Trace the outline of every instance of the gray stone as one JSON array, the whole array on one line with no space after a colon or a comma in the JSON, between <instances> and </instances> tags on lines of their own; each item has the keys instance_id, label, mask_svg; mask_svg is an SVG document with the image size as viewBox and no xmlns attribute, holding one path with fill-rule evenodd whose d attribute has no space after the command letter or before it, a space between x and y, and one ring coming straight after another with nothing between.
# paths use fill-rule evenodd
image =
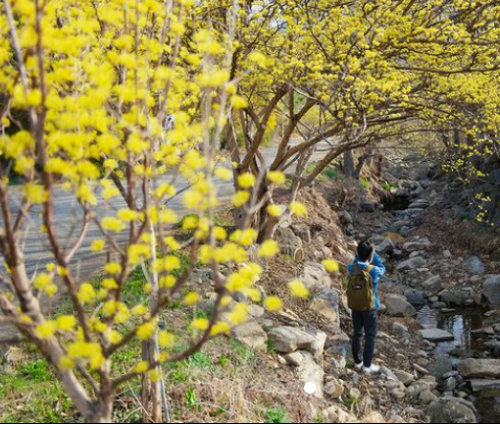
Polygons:
<instances>
[{"instance_id":1,"label":"gray stone","mask_svg":"<svg viewBox=\"0 0 500 424\"><path fill-rule=\"evenodd\" d=\"M446 385L446 391L454 393L458 386L458 383L456 378L453 377L446 380L446 382L445 387Z\"/></svg>"},{"instance_id":2,"label":"gray stone","mask_svg":"<svg viewBox=\"0 0 500 424\"><path fill-rule=\"evenodd\" d=\"M322 367L319 366L315 361L311 353L307 352L299 352L302 354L303 358L302 364L299 367L298 372L300 380L305 384L308 383L314 383L316 387L316 391L314 394L317 398L322 399L324 396L324 391L323 386L325 373Z\"/></svg>"},{"instance_id":3,"label":"gray stone","mask_svg":"<svg viewBox=\"0 0 500 424\"><path fill-rule=\"evenodd\" d=\"M354 221L350 213L349 212L344 210L345 211L341 211L337 214L342 224L347 225L351 225L355 222Z\"/></svg>"},{"instance_id":4,"label":"gray stone","mask_svg":"<svg viewBox=\"0 0 500 424\"><path fill-rule=\"evenodd\" d=\"M387 308L387 312L390 316L397 317L411 317L416 316L417 312L413 306L408 302L404 296L397 295L393 294L385 295L385 304Z\"/></svg>"},{"instance_id":5,"label":"gray stone","mask_svg":"<svg viewBox=\"0 0 500 424\"><path fill-rule=\"evenodd\" d=\"M284 353L292 353L300 349L306 350L311 348L311 347L316 341L314 336L304 331L297 328L284 326L272 329L268 334L270 343L277 352Z\"/></svg>"},{"instance_id":6,"label":"gray stone","mask_svg":"<svg viewBox=\"0 0 500 424\"><path fill-rule=\"evenodd\" d=\"M453 371L453 363L450 357L443 356L438 358L433 362L429 365L428 369L431 375L432 375L438 380L442 380L444 375L448 373Z\"/></svg>"},{"instance_id":7,"label":"gray stone","mask_svg":"<svg viewBox=\"0 0 500 424\"><path fill-rule=\"evenodd\" d=\"M484 283L483 286L483 295L487 300L490 305L494 307L500 307L500 275L490 276Z\"/></svg>"},{"instance_id":8,"label":"gray stone","mask_svg":"<svg viewBox=\"0 0 500 424\"><path fill-rule=\"evenodd\" d=\"M435 309L441 310L446 308L447 306L447 304L443 302L435 302L434 304L433 302L432 308Z\"/></svg>"},{"instance_id":9,"label":"gray stone","mask_svg":"<svg viewBox=\"0 0 500 424\"><path fill-rule=\"evenodd\" d=\"M463 306L468 297L467 293L457 290L448 290L448 289L443 291L439 294L442 302L444 302L449 305L454 305Z\"/></svg>"},{"instance_id":10,"label":"gray stone","mask_svg":"<svg viewBox=\"0 0 500 424\"><path fill-rule=\"evenodd\" d=\"M450 341L454 340L454 336L450 333L444 330L436 329L426 329L424 330L420 330L420 333L424 339L434 343L446 341Z\"/></svg>"},{"instance_id":11,"label":"gray stone","mask_svg":"<svg viewBox=\"0 0 500 424\"><path fill-rule=\"evenodd\" d=\"M436 395L429 390L424 390L426 391L421 392L419 396L419 401L426 405L430 404L434 402L437 402L439 399Z\"/></svg>"},{"instance_id":12,"label":"gray stone","mask_svg":"<svg viewBox=\"0 0 500 424\"><path fill-rule=\"evenodd\" d=\"M308 289L326 288L330 288L332 284L331 278L325 269L323 265L318 263L312 262L306 262L304 266L304 270L302 275L300 279Z\"/></svg>"},{"instance_id":13,"label":"gray stone","mask_svg":"<svg viewBox=\"0 0 500 424\"><path fill-rule=\"evenodd\" d=\"M335 399L337 399L341 397L344 391L343 387L340 383L335 381L331 381L324 386L324 393L329 397Z\"/></svg>"},{"instance_id":14,"label":"gray stone","mask_svg":"<svg viewBox=\"0 0 500 424\"><path fill-rule=\"evenodd\" d=\"M351 340L349 336L344 333L340 333L332 337L331 344L328 349L329 353L333 355L337 355L341 356L347 360L348 360L351 354Z\"/></svg>"},{"instance_id":15,"label":"gray stone","mask_svg":"<svg viewBox=\"0 0 500 424\"><path fill-rule=\"evenodd\" d=\"M482 262L477 256L473 256L462 263L462 267L470 274L475 275L484 275L486 271L485 265Z\"/></svg>"},{"instance_id":16,"label":"gray stone","mask_svg":"<svg viewBox=\"0 0 500 424\"><path fill-rule=\"evenodd\" d=\"M420 257L415 257L402 262L397 265L397 270L399 271L412 270L423 267L427 264L427 261L423 258L419 256Z\"/></svg>"},{"instance_id":17,"label":"gray stone","mask_svg":"<svg viewBox=\"0 0 500 424\"><path fill-rule=\"evenodd\" d=\"M325 346L327 339L327 334L321 330L315 329L307 329L306 332L314 337L314 341L311 345L307 350L312 353L315 359L320 360L324 352Z\"/></svg>"},{"instance_id":18,"label":"gray stone","mask_svg":"<svg viewBox=\"0 0 500 424\"><path fill-rule=\"evenodd\" d=\"M440 287L442 280L441 276L437 275L430 278L421 284L426 289L431 289Z\"/></svg>"},{"instance_id":19,"label":"gray stone","mask_svg":"<svg viewBox=\"0 0 500 424\"><path fill-rule=\"evenodd\" d=\"M449 398L445 399L441 399L431 404L427 411L427 413L430 417L432 423L442 424L453 423L477 423L477 412L472 404L461 399L457 398Z\"/></svg>"},{"instance_id":20,"label":"gray stone","mask_svg":"<svg viewBox=\"0 0 500 424\"><path fill-rule=\"evenodd\" d=\"M476 393L480 392L484 390L500 390L500 379L491 380L473 379L471 381L471 386L474 393Z\"/></svg>"},{"instance_id":21,"label":"gray stone","mask_svg":"<svg viewBox=\"0 0 500 424\"><path fill-rule=\"evenodd\" d=\"M415 381L415 377L411 374L407 372L400 370L395 370L394 373L401 383L402 383L406 386L408 386L414 382Z\"/></svg>"},{"instance_id":22,"label":"gray stone","mask_svg":"<svg viewBox=\"0 0 500 424\"><path fill-rule=\"evenodd\" d=\"M376 248L376 249L378 253L383 255L388 254L394 251L395 247L393 241L389 239L385 239L384 241L379 244Z\"/></svg>"},{"instance_id":23,"label":"gray stone","mask_svg":"<svg viewBox=\"0 0 500 424\"><path fill-rule=\"evenodd\" d=\"M363 210L367 212L374 213L376 210L376 205L374 202L368 201L366 201L361 204L362 211Z\"/></svg>"},{"instance_id":24,"label":"gray stone","mask_svg":"<svg viewBox=\"0 0 500 424\"><path fill-rule=\"evenodd\" d=\"M427 241L425 242L413 242L405 243L403 247L404 250L410 253L425 250L431 247L431 243Z\"/></svg>"},{"instance_id":25,"label":"gray stone","mask_svg":"<svg viewBox=\"0 0 500 424\"><path fill-rule=\"evenodd\" d=\"M490 379L500 378L500 360L496 359L467 359L459 363L458 368L459 373L465 378Z\"/></svg>"},{"instance_id":26,"label":"gray stone","mask_svg":"<svg viewBox=\"0 0 500 424\"><path fill-rule=\"evenodd\" d=\"M412 305L416 305L419 306L424 305L427 303L425 298L424 293L421 292L413 289L408 289L410 290L406 290L404 294L406 298Z\"/></svg>"},{"instance_id":27,"label":"gray stone","mask_svg":"<svg viewBox=\"0 0 500 424\"><path fill-rule=\"evenodd\" d=\"M297 367L299 367L303 362L303 357L301 353L302 352L294 352L289 354L288 354L284 357L287 362L291 365Z\"/></svg>"},{"instance_id":28,"label":"gray stone","mask_svg":"<svg viewBox=\"0 0 500 424\"><path fill-rule=\"evenodd\" d=\"M311 243L312 239L311 230L309 226L305 225L298 224L296 225L292 225L292 229L297 236L305 243Z\"/></svg>"},{"instance_id":29,"label":"gray stone","mask_svg":"<svg viewBox=\"0 0 500 424\"><path fill-rule=\"evenodd\" d=\"M231 333L234 338L244 345L252 349L260 351L266 351L267 348L268 336L264 329L259 325L255 319L249 319L247 322L232 329Z\"/></svg>"},{"instance_id":30,"label":"gray stone","mask_svg":"<svg viewBox=\"0 0 500 424\"><path fill-rule=\"evenodd\" d=\"M392 324L393 330L397 333L404 335L409 333L409 330L407 326L401 323L397 322L396 322Z\"/></svg>"}]
</instances>

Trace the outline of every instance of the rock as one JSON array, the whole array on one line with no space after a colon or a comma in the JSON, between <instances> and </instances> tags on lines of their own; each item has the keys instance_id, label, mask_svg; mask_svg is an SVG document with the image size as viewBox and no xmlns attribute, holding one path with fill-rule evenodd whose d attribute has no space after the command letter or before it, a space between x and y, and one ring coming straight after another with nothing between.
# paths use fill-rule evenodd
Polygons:
<instances>
[{"instance_id":1,"label":"rock","mask_svg":"<svg viewBox=\"0 0 500 424\"><path fill-rule=\"evenodd\" d=\"M413 365L414 369L421 374L425 374L423 375L429 374L429 372L424 366L419 364L420 363L416 363L414 364ZM430 361L426 360L428 364L428 362Z\"/></svg>"},{"instance_id":2,"label":"rock","mask_svg":"<svg viewBox=\"0 0 500 424\"><path fill-rule=\"evenodd\" d=\"M298 372L300 380L305 384L310 383L314 383L316 387L316 391L314 394L317 398L322 399L324 396L323 385L325 373L323 369L316 363L311 353L307 352L299 352L302 354L303 358L302 364L299 367Z\"/></svg>"},{"instance_id":3,"label":"rock","mask_svg":"<svg viewBox=\"0 0 500 424\"><path fill-rule=\"evenodd\" d=\"M420 257L415 257L402 262L397 265L396 269L399 271L412 270L423 267L427 264L427 261L423 258L419 256Z\"/></svg>"},{"instance_id":4,"label":"rock","mask_svg":"<svg viewBox=\"0 0 500 424\"><path fill-rule=\"evenodd\" d=\"M443 257L446 259L450 259L454 256L452 254L449 250L445 250L443 253Z\"/></svg>"},{"instance_id":5,"label":"rock","mask_svg":"<svg viewBox=\"0 0 500 424\"><path fill-rule=\"evenodd\" d=\"M435 394L428 390L426 390L421 393L420 392L419 398L420 402L421 402L426 405L430 404L434 402L437 402L439 399Z\"/></svg>"},{"instance_id":6,"label":"rock","mask_svg":"<svg viewBox=\"0 0 500 424\"><path fill-rule=\"evenodd\" d=\"M397 317L412 317L418 314L413 306L408 302L404 296L397 295L393 294L385 295L385 304L387 308L387 312L390 316Z\"/></svg>"},{"instance_id":7,"label":"rock","mask_svg":"<svg viewBox=\"0 0 500 424\"><path fill-rule=\"evenodd\" d=\"M411 384L415 381L415 377L411 374L407 372L399 370L395 370L394 373L401 383L405 385L405 386L409 386Z\"/></svg>"},{"instance_id":8,"label":"rock","mask_svg":"<svg viewBox=\"0 0 500 424\"><path fill-rule=\"evenodd\" d=\"M291 228L285 228L279 227L276 231L275 235L275 239L279 242L281 246L289 248L303 248L303 243L301 239L297 236Z\"/></svg>"},{"instance_id":9,"label":"rock","mask_svg":"<svg viewBox=\"0 0 500 424\"><path fill-rule=\"evenodd\" d=\"M402 400L406 397L406 393L402 390L398 389L393 389L391 392L391 394L394 398L398 400Z\"/></svg>"},{"instance_id":10,"label":"rock","mask_svg":"<svg viewBox=\"0 0 500 424\"><path fill-rule=\"evenodd\" d=\"M446 380L450 378L457 377L459 376L459 372L457 371L452 371L443 375L442 379Z\"/></svg>"},{"instance_id":11,"label":"rock","mask_svg":"<svg viewBox=\"0 0 500 424\"><path fill-rule=\"evenodd\" d=\"M288 354L284 357L287 362L288 363L293 366L298 367L302 365L303 361L303 357L301 353L302 352L295 352Z\"/></svg>"},{"instance_id":12,"label":"rock","mask_svg":"<svg viewBox=\"0 0 500 424\"><path fill-rule=\"evenodd\" d=\"M339 305L340 302L338 293L335 290L329 289L324 290L315 298L310 307L310 309L321 315L329 321L334 328L339 328L340 324Z\"/></svg>"},{"instance_id":13,"label":"rock","mask_svg":"<svg viewBox=\"0 0 500 424\"><path fill-rule=\"evenodd\" d=\"M426 242L413 242L405 243L403 247L405 251L410 253L418 251L423 251L431 247L431 243L428 241L424 241Z\"/></svg>"},{"instance_id":14,"label":"rock","mask_svg":"<svg viewBox=\"0 0 500 424\"><path fill-rule=\"evenodd\" d=\"M430 374L434 376L438 380L442 380L444 375L452 371L453 371L453 363L451 358L444 356L438 358L433 362L432 362L428 368Z\"/></svg>"},{"instance_id":15,"label":"rock","mask_svg":"<svg viewBox=\"0 0 500 424\"><path fill-rule=\"evenodd\" d=\"M453 377L446 380L445 388L447 392L449 392L453 393L457 389L458 385L457 379Z\"/></svg>"},{"instance_id":16,"label":"rock","mask_svg":"<svg viewBox=\"0 0 500 424\"><path fill-rule=\"evenodd\" d=\"M339 383L335 381L331 381L324 386L324 393L329 397L333 399L337 399L341 397L344 391L344 390L343 386Z\"/></svg>"},{"instance_id":17,"label":"rock","mask_svg":"<svg viewBox=\"0 0 500 424\"><path fill-rule=\"evenodd\" d=\"M313 262L306 262L304 266L304 270L302 275L300 279L308 289L325 288L330 288L332 284L331 278L325 269L321 264Z\"/></svg>"},{"instance_id":18,"label":"rock","mask_svg":"<svg viewBox=\"0 0 500 424\"><path fill-rule=\"evenodd\" d=\"M443 302L435 302L434 304L433 302L432 308L435 309L441 310L446 308L447 306L447 304Z\"/></svg>"},{"instance_id":19,"label":"rock","mask_svg":"<svg viewBox=\"0 0 500 424\"><path fill-rule=\"evenodd\" d=\"M468 297L467 293L457 290L450 290L446 289L439 294L441 301L444 302L449 305L454 305L463 306Z\"/></svg>"},{"instance_id":20,"label":"rock","mask_svg":"<svg viewBox=\"0 0 500 424\"><path fill-rule=\"evenodd\" d=\"M455 339L453 335L450 333L446 331L438 329L426 329L424 330L420 330L420 333L424 339L435 343L440 342L447 341L451 341Z\"/></svg>"},{"instance_id":21,"label":"rock","mask_svg":"<svg viewBox=\"0 0 500 424\"><path fill-rule=\"evenodd\" d=\"M314 336L304 331L297 328L284 326L272 329L268 334L269 340L272 346L277 352L284 353L292 353L300 349L306 350L311 348L311 347L316 341Z\"/></svg>"},{"instance_id":22,"label":"rock","mask_svg":"<svg viewBox=\"0 0 500 424\"><path fill-rule=\"evenodd\" d=\"M298 224L296 225L292 225L292 227L291 227L294 232L303 242L308 244L311 243L312 239L311 230L309 226L305 225Z\"/></svg>"},{"instance_id":23,"label":"rock","mask_svg":"<svg viewBox=\"0 0 500 424\"><path fill-rule=\"evenodd\" d=\"M421 284L426 289L432 289L436 287L440 287L442 280L441 276L437 275L430 278Z\"/></svg>"},{"instance_id":24,"label":"rock","mask_svg":"<svg viewBox=\"0 0 500 424\"><path fill-rule=\"evenodd\" d=\"M486 271L485 265L482 262L477 256L473 256L462 263L462 268L464 268L469 274L476 275L484 275Z\"/></svg>"},{"instance_id":25,"label":"rock","mask_svg":"<svg viewBox=\"0 0 500 424\"><path fill-rule=\"evenodd\" d=\"M361 208L363 211L372 213L376 212L377 207L375 203L370 201L365 201L361 204Z\"/></svg>"},{"instance_id":26,"label":"rock","mask_svg":"<svg viewBox=\"0 0 500 424\"><path fill-rule=\"evenodd\" d=\"M265 316L266 312L264 308L260 306L255 304L252 304L248 306L248 310L250 315L251 316L256 319L257 319L261 318Z\"/></svg>"},{"instance_id":27,"label":"rock","mask_svg":"<svg viewBox=\"0 0 500 424\"><path fill-rule=\"evenodd\" d=\"M406 290L404 294L406 298L410 304L419 306L424 305L427 303L424 295L422 292L412 289L408 289L410 290Z\"/></svg>"},{"instance_id":28,"label":"rock","mask_svg":"<svg viewBox=\"0 0 500 424\"><path fill-rule=\"evenodd\" d=\"M354 221L350 213L349 212L344 210L345 211L338 212L338 214L337 214L342 224L347 225L351 225L355 222Z\"/></svg>"},{"instance_id":29,"label":"rock","mask_svg":"<svg viewBox=\"0 0 500 424\"><path fill-rule=\"evenodd\" d=\"M468 360L461 361L458 366L458 370L461 375L466 378L491 379L500 378L500 360L496 359L466 359Z\"/></svg>"},{"instance_id":30,"label":"rock","mask_svg":"<svg viewBox=\"0 0 500 424\"><path fill-rule=\"evenodd\" d=\"M500 275L490 276L484 283L483 286L483 295L487 300L490 305L494 307L500 307Z\"/></svg>"},{"instance_id":31,"label":"rock","mask_svg":"<svg viewBox=\"0 0 500 424\"><path fill-rule=\"evenodd\" d=\"M337 334L333 336L331 340L331 344L328 349L329 353L335 356L336 355L342 356L346 360L348 360L351 354L351 349L352 349L351 345L352 343L350 337L344 333L340 333L342 334Z\"/></svg>"},{"instance_id":32,"label":"rock","mask_svg":"<svg viewBox=\"0 0 500 424\"><path fill-rule=\"evenodd\" d=\"M232 336L241 343L249 348L254 349L260 351L266 351L267 348L268 336L264 329L259 325L255 319L249 319L247 322L232 329Z\"/></svg>"},{"instance_id":33,"label":"rock","mask_svg":"<svg viewBox=\"0 0 500 424\"><path fill-rule=\"evenodd\" d=\"M394 251L395 247L393 241L389 239L386 239L376 247L377 253L381 254L382 255L388 254Z\"/></svg>"},{"instance_id":34,"label":"rock","mask_svg":"<svg viewBox=\"0 0 500 424\"><path fill-rule=\"evenodd\" d=\"M449 398L447 399L442 399L435 402L428 408L427 413L431 417L431 422L439 424L444 423L477 423L477 413L473 405L459 398Z\"/></svg>"},{"instance_id":35,"label":"rock","mask_svg":"<svg viewBox=\"0 0 500 424\"><path fill-rule=\"evenodd\" d=\"M407 326L401 323L397 322L396 322L392 324L392 325L394 332L404 335L409 333L409 330Z\"/></svg>"},{"instance_id":36,"label":"rock","mask_svg":"<svg viewBox=\"0 0 500 424\"><path fill-rule=\"evenodd\" d=\"M326 410L320 414L325 418L326 422L331 423L353 423L357 422L357 418L351 414L348 413L341 409L340 405L335 405L330 407Z\"/></svg>"},{"instance_id":37,"label":"rock","mask_svg":"<svg viewBox=\"0 0 500 424\"><path fill-rule=\"evenodd\" d=\"M361 420L360 423L364 423L369 424L369 423L376 424L384 424L388 421L384 418L384 416L377 412L373 412L368 415Z\"/></svg>"},{"instance_id":38,"label":"rock","mask_svg":"<svg viewBox=\"0 0 500 424\"><path fill-rule=\"evenodd\" d=\"M306 332L314 337L314 342L307 348L306 348L309 352L313 354L315 360L320 360L324 352L325 346L327 339L327 334L321 330L313 329L307 329Z\"/></svg>"},{"instance_id":39,"label":"rock","mask_svg":"<svg viewBox=\"0 0 500 424\"><path fill-rule=\"evenodd\" d=\"M494 380L490 380L472 379L471 382L471 387L474 393L476 393L480 392L484 390L500 390L500 380L498 379Z\"/></svg>"}]
</instances>

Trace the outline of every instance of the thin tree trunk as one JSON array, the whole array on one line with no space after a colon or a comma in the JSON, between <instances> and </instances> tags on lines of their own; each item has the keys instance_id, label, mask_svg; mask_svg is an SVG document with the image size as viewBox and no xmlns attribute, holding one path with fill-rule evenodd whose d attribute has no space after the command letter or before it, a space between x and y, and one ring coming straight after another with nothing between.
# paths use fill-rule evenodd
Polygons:
<instances>
[{"instance_id":1,"label":"thin tree trunk","mask_svg":"<svg viewBox=\"0 0 500 424\"><path fill-rule=\"evenodd\" d=\"M344 174L352 178L356 178L356 172L354 162L354 155L353 150L348 150L343 154L344 159L343 170Z\"/></svg>"}]
</instances>

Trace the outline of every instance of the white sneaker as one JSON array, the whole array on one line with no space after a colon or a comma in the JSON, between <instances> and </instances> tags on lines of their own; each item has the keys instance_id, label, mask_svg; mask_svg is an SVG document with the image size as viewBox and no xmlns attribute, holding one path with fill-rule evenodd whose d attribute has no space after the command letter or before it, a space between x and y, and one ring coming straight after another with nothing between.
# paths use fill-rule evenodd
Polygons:
<instances>
[{"instance_id":1,"label":"white sneaker","mask_svg":"<svg viewBox=\"0 0 500 424\"><path fill-rule=\"evenodd\" d=\"M372 364L370 368L363 367L364 373L370 375L376 374L380 373L381 367L377 365L373 364Z\"/></svg>"},{"instance_id":2,"label":"white sneaker","mask_svg":"<svg viewBox=\"0 0 500 424\"><path fill-rule=\"evenodd\" d=\"M361 363L357 364L355 362L354 366L355 370L361 371L364 367L364 365L362 361Z\"/></svg>"}]
</instances>

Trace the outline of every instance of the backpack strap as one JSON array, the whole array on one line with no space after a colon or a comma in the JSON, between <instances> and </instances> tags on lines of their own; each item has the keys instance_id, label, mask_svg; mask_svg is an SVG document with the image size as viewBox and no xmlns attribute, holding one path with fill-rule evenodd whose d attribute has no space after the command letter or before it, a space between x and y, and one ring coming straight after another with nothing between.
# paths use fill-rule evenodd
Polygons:
<instances>
[{"instance_id":1,"label":"backpack strap","mask_svg":"<svg viewBox=\"0 0 500 424\"><path fill-rule=\"evenodd\" d=\"M365 269L361 269L361 268L358 263L354 263L353 266L353 274L357 274L366 272L370 273L375 267L374 265L368 265Z\"/></svg>"}]
</instances>

